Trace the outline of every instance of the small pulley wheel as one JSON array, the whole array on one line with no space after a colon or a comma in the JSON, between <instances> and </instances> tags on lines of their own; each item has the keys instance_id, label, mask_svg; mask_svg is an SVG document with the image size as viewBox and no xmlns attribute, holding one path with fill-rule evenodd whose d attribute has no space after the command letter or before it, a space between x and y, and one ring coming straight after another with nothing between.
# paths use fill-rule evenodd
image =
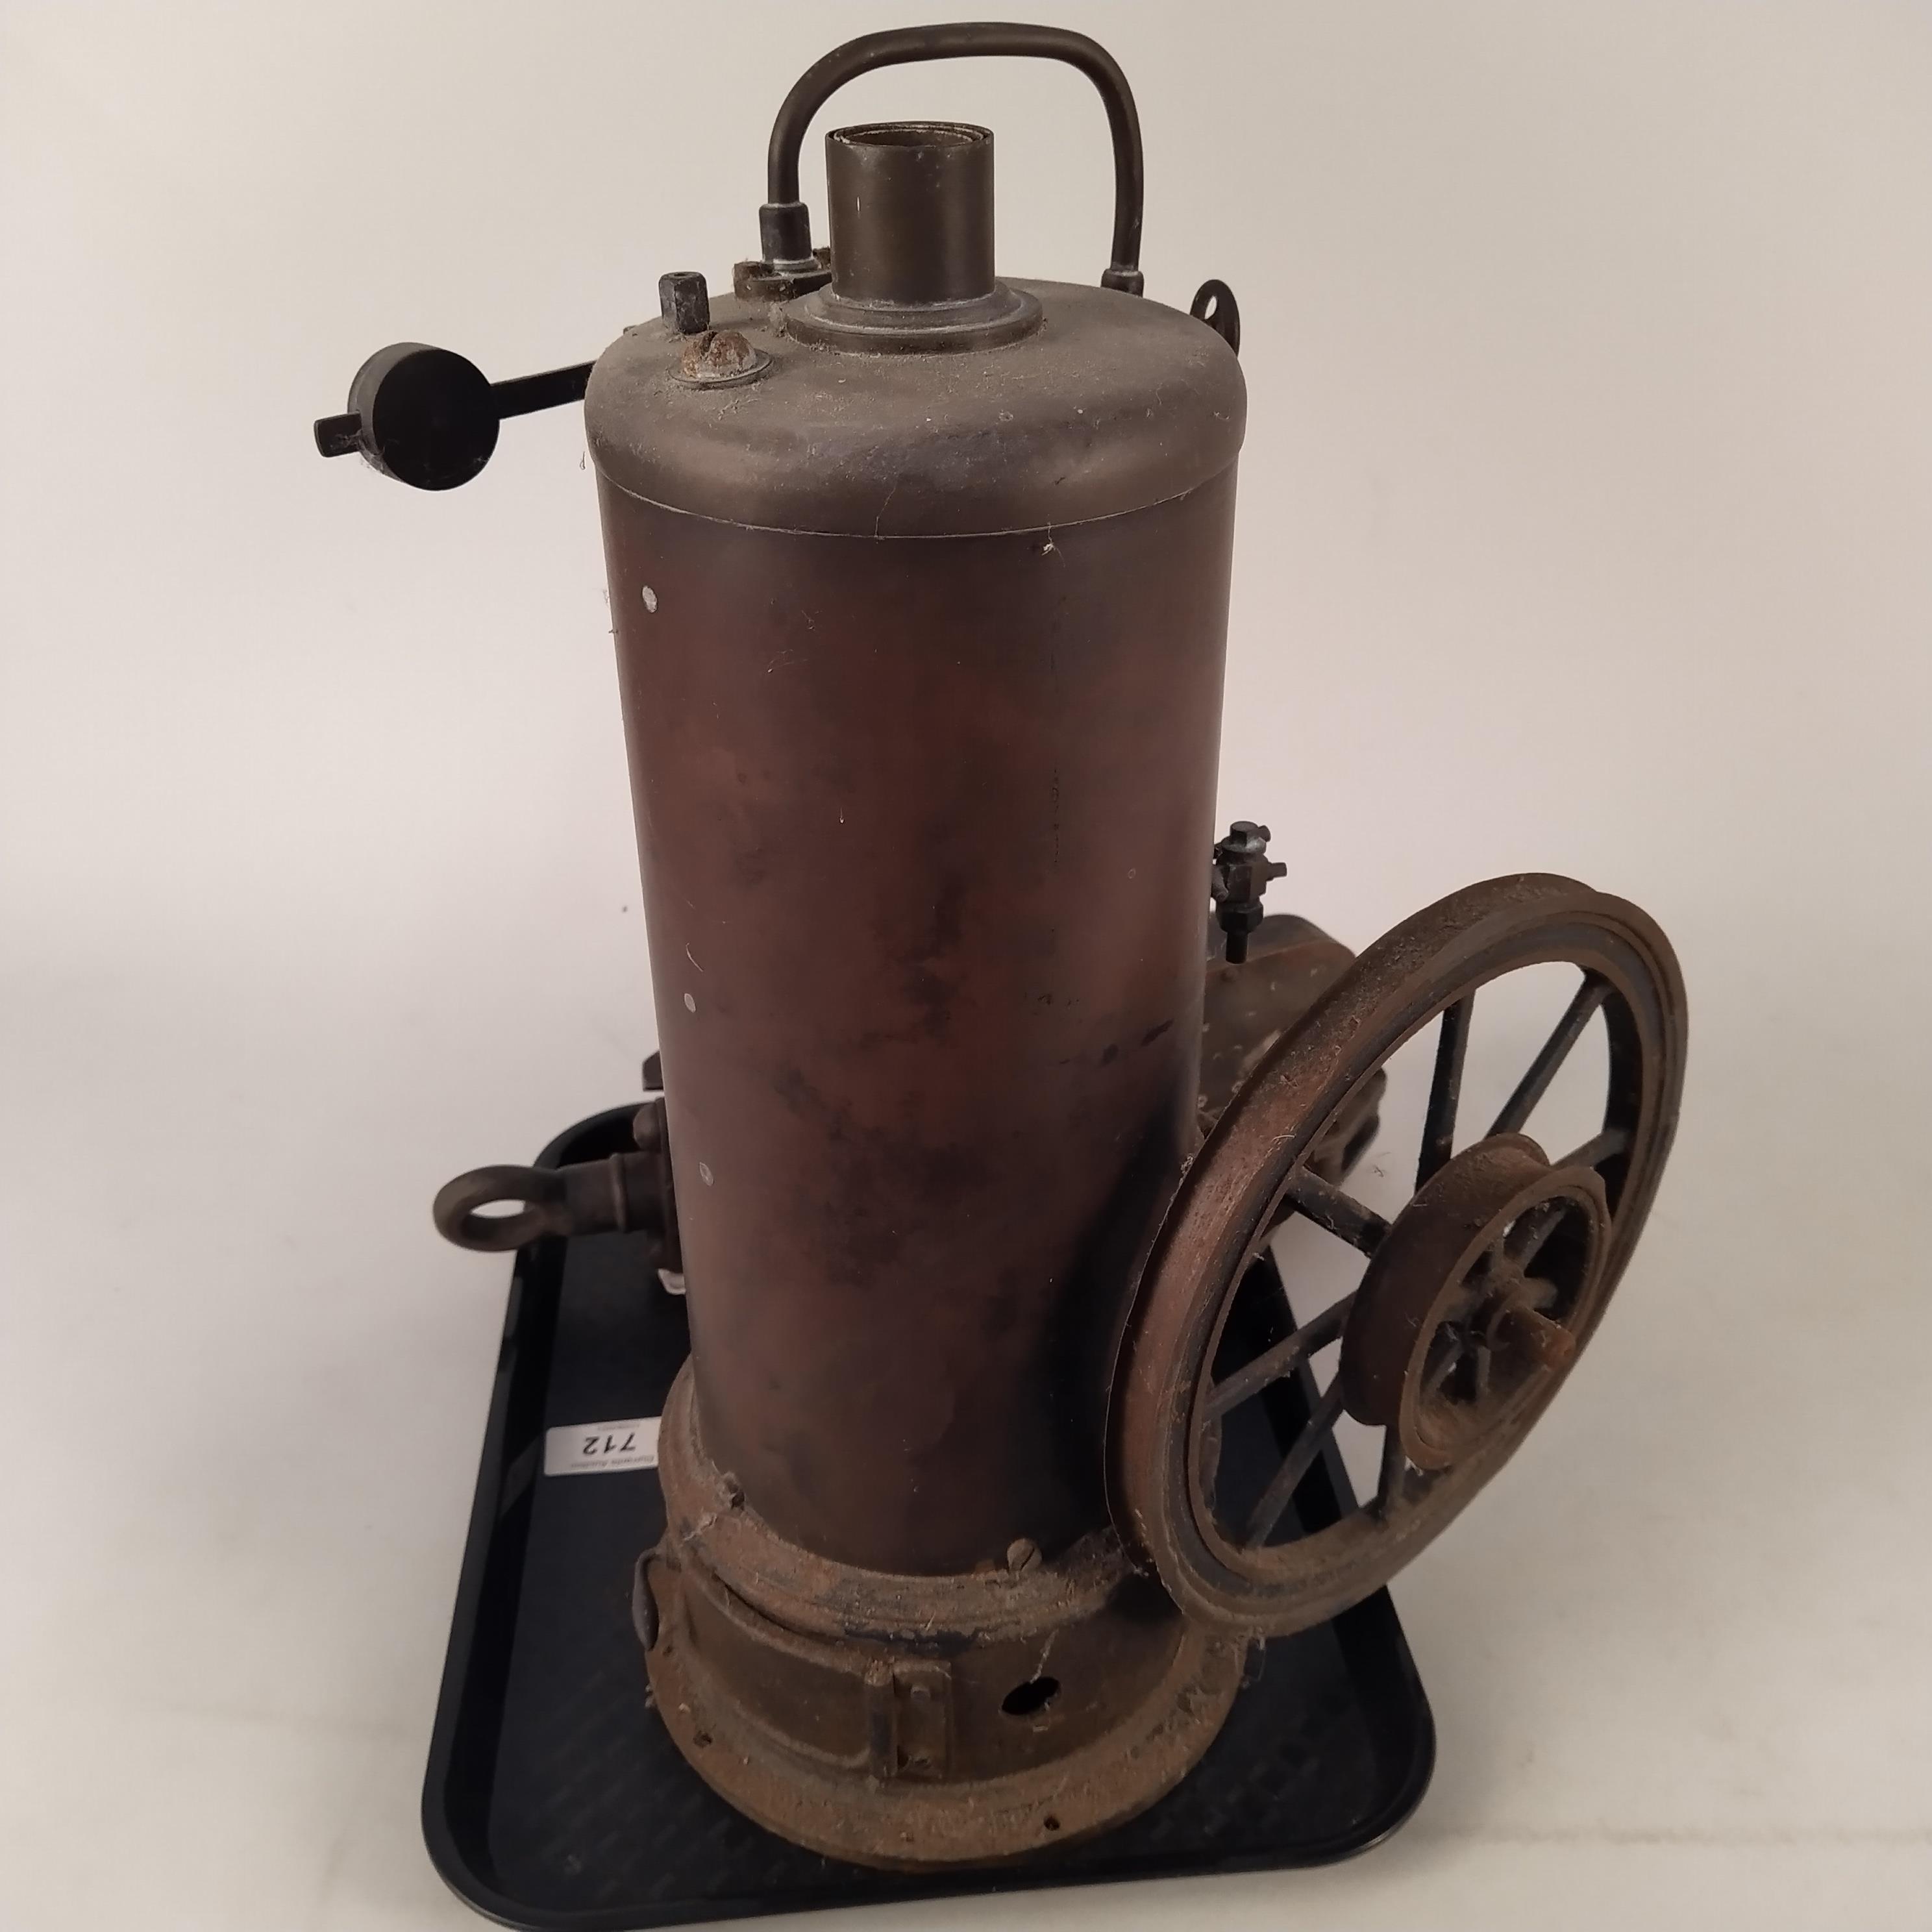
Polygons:
<instances>
[{"instance_id":1,"label":"small pulley wheel","mask_svg":"<svg viewBox=\"0 0 1932 1932\"><path fill-rule=\"evenodd\" d=\"M1684 1057L1684 1000L1678 964L1661 932L1639 908L1564 878L1533 874L1474 885L1414 916L1366 950L1270 1052L1236 1091L1179 1189L1144 1271L1120 1358L1109 1424L1109 1480L1118 1527L1190 1616L1256 1635L1285 1634L1324 1621L1372 1593L1436 1538L1500 1468L1558 1390L1600 1318L1642 1230L1676 1128ZM1432 1024L1437 1046L1411 1197L1387 1218L1348 1192L1324 1152L1400 1048ZM1555 962L1578 970L1570 1002L1486 1132L1458 1134L1463 1064L1479 990L1515 972ZM1258 1329L1244 1286L1271 1264L1274 1232L1298 1215L1366 1257L1355 1289L1298 1325L1289 1315ZM1607 1050L1600 1126L1579 1145L1551 1155L1526 1130L1566 1059L1600 1016ZM1332 1482L1303 1488L1318 1462L1337 1469L1334 1432L1344 1413L1383 1433L1376 1493L1336 1511ZM1224 1437L1248 1403L1259 1402L1273 1426L1272 1475L1224 1481ZM1336 1366L1322 1386L1313 1359L1340 1341Z\"/></svg>"},{"instance_id":2,"label":"small pulley wheel","mask_svg":"<svg viewBox=\"0 0 1932 1932\"><path fill-rule=\"evenodd\" d=\"M1360 1422L1390 1428L1408 1463L1424 1472L1444 1471L1478 1451L1535 1400L1548 1378L1567 1370L1600 1303L1610 1214L1601 1176L1588 1166L1552 1166L1533 1139L1508 1133L1486 1138L1454 1157L1418 1190L1372 1255L1342 1330L1340 1371L1344 1408Z\"/></svg>"}]
</instances>

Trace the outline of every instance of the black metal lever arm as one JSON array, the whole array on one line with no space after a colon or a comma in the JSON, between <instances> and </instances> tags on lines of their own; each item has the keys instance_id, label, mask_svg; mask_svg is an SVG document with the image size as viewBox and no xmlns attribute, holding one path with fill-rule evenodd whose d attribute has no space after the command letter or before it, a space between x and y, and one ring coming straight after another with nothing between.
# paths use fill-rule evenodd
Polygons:
<instances>
[{"instance_id":1,"label":"black metal lever arm","mask_svg":"<svg viewBox=\"0 0 1932 1932\"><path fill-rule=\"evenodd\" d=\"M453 352L416 343L391 344L365 361L352 383L346 412L319 419L314 427L317 448L325 458L358 452L381 472L420 490L446 490L466 483L481 471L494 450L502 419L582 400L592 365L589 362L492 384L473 364Z\"/></svg>"}]
</instances>

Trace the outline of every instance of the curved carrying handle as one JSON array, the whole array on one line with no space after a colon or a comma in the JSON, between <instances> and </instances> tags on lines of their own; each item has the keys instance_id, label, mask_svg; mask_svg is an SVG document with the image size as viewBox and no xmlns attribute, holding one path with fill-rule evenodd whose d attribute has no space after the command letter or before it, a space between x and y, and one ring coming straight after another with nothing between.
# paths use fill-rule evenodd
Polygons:
<instances>
[{"instance_id":1,"label":"curved carrying handle","mask_svg":"<svg viewBox=\"0 0 1932 1932\"><path fill-rule=\"evenodd\" d=\"M1131 90L1118 64L1099 44L1082 34L1036 24L969 22L890 30L858 38L826 54L801 76L782 104L772 132L768 152L767 199L759 214L763 253L774 268L796 270L814 266L808 212L799 199L799 162L802 142L814 116L836 90L862 74L885 66L969 56L1018 56L1057 59L1073 66L1093 81L1105 104L1113 140L1115 200L1111 262L1101 278L1102 286L1136 295L1144 292L1144 278L1138 264L1144 189L1140 127Z\"/></svg>"}]
</instances>

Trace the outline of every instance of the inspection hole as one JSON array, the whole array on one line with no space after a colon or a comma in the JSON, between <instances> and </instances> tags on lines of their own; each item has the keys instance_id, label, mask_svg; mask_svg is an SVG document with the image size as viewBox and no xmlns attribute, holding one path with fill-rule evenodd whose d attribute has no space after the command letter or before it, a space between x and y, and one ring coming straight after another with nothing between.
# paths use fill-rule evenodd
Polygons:
<instances>
[{"instance_id":1,"label":"inspection hole","mask_svg":"<svg viewBox=\"0 0 1932 1932\"><path fill-rule=\"evenodd\" d=\"M1056 1816L1049 1814L1042 1821L1043 1828L1048 1832L1058 1832L1060 1828L1060 1822Z\"/></svg>"},{"instance_id":2,"label":"inspection hole","mask_svg":"<svg viewBox=\"0 0 1932 1932\"><path fill-rule=\"evenodd\" d=\"M1019 1684L1009 1692L1002 1702L1001 1709L1007 1714L1016 1717L1031 1716L1047 1707L1061 1688L1057 1678L1044 1675ZM1048 1828L1058 1828L1053 1821L1048 1820Z\"/></svg>"}]
</instances>

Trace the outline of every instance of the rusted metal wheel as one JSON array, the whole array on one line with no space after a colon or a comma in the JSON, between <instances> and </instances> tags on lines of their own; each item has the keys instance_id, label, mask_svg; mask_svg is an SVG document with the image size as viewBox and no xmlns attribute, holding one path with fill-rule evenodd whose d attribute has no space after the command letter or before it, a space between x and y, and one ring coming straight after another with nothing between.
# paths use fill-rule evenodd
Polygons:
<instances>
[{"instance_id":1,"label":"rusted metal wheel","mask_svg":"<svg viewBox=\"0 0 1932 1932\"><path fill-rule=\"evenodd\" d=\"M1377 1589L1438 1534L1501 1467L1552 1397L1598 1322L1640 1234L1672 1138L1684 1061L1684 1002L1679 969L1664 934L1640 909L1568 879L1533 874L1472 886L1411 918L1364 953L1241 1084L1184 1180L1149 1261L1121 1354L1110 1431L1111 1480L1119 1525L1186 1612L1216 1625L1278 1635L1325 1620ZM1392 1218L1376 1213L1342 1186L1324 1152L1398 1049L1432 1024L1438 1034L1412 1197ZM1514 972L1556 962L1579 969L1574 997L1487 1131L1458 1148L1457 1113L1472 1012L1479 989ZM1367 1264L1355 1289L1310 1320L1259 1326L1238 1306L1282 1222L1297 1215L1364 1253ZM1564 1060L1600 1013L1608 1048L1600 1125L1582 1144L1552 1156L1525 1131ZM1297 1495L1345 1413L1384 1432L1376 1493L1336 1520L1297 1510ZM1234 1496L1220 1493L1223 1436L1246 1409L1274 1424L1274 1472ZM1323 1388L1310 1372L1312 1358L1340 1340L1339 1364Z\"/></svg>"}]
</instances>

